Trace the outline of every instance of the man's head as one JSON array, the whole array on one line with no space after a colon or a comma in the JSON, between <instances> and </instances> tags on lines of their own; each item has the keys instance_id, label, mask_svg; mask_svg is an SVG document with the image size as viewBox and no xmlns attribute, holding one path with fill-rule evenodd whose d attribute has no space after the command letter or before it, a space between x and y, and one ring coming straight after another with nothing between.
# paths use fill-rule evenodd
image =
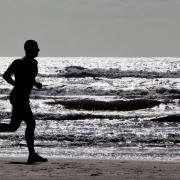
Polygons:
<instances>
[{"instance_id":1,"label":"man's head","mask_svg":"<svg viewBox=\"0 0 180 180\"><path fill-rule=\"evenodd\" d=\"M24 45L24 49L27 57L28 56L33 57L33 58L38 56L38 52L40 51L38 45L36 41L32 40L27 40Z\"/></svg>"}]
</instances>

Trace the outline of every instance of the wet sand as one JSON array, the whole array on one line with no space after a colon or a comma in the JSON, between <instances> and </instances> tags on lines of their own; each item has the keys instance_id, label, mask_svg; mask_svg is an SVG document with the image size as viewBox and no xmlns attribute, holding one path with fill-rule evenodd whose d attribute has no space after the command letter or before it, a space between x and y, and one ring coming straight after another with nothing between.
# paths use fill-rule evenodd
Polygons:
<instances>
[{"instance_id":1,"label":"wet sand","mask_svg":"<svg viewBox=\"0 0 180 180\"><path fill-rule=\"evenodd\" d=\"M29 164L26 162L26 158L2 157L0 159L0 177L3 179L13 180L18 179L28 179L37 180L41 179L46 180L48 179L55 180L59 179L64 180L70 180L68 179L77 180L95 180L93 179L102 180L110 180L108 179L119 180L129 179L134 180L151 180L149 179L157 180L180 180L180 162L151 161L138 161L116 160L112 160L90 159L77 159L55 158L49 158L47 163L37 163Z\"/></svg>"}]
</instances>

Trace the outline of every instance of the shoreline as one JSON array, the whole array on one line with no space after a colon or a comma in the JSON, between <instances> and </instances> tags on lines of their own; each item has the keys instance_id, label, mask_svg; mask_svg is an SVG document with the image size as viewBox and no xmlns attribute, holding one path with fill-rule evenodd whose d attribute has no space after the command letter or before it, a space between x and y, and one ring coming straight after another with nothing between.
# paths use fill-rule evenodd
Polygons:
<instances>
[{"instance_id":1,"label":"shoreline","mask_svg":"<svg viewBox=\"0 0 180 180\"><path fill-rule=\"evenodd\" d=\"M48 158L48 162L44 163L37 163L27 164L27 158L23 157L0 157L0 165L1 169L0 174L3 179L9 179L9 180L22 178L25 179L35 179L33 180L42 179L54 179L65 179L92 180L90 179L109 180L110 178L117 179L141 179L145 180L152 179L179 179L180 175L180 162L168 161L163 161L129 160L121 160L101 159L65 158L57 158L59 157Z\"/></svg>"},{"instance_id":2,"label":"shoreline","mask_svg":"<svg viewBox=\"0 0 180 180\"><path fill-rule=\"evenodd\" d=\"M131 159L121 158L117 159L105 158L101 158L95 157L97 158L80 157L60 157L56 156L58 157L52 156L46 156L42 154L40 154L41 156L46 158L49 159L56 160L54 159L75 160L87 160L94 161L92 160L99 161L97 160L108 161L130 161L135 162L133 161L140 162L158 162L175 163L180 163L180 160L164 160L156 159L158 160L152 159ZM0 159L7 159L5 158L12 159L28 159L28 155L26 156L27 155L20 156L16 157L18 156L6 156L6 155L4 156L0 155Z\"/></svg>"}]
</instances>

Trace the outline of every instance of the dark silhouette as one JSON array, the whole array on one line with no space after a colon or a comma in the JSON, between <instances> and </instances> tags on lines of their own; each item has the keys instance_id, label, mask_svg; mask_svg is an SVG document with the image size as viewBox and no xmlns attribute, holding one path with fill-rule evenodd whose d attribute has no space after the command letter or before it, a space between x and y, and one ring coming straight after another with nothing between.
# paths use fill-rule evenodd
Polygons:
<instances>
[{"instance_id":1,"label":"dark silhouette","mask_svg":"<svg viewBox=\"0 0 180 180\"><path fill-rule=\"evenodd\" d=\"M30 40L26 41L24 46L25 52L25 57L21 59L14 60L10 66L8 68L3 75L3 77L7 82L13 86L14 86L12 91L10 94L10 101L13 107L12 110L11 120L9 124L1 123L0 126L0 132L12 132L16 131L19 127L23 119L26 124L27 127L25 133L25 137L27 144L29 152L29 156L28 161L29 163L36 162L45 162L48 160L44 158L43 158L36 153L35 154L34 145L34 132L36 123L32 112L30 107L29 100L29 96L33 87L34 86L35 86L40 89L42 88L42 84L37 82L36 82L35 78L37 75L38 71L37 62L34 58L38 56L39 48L37 42L33 40ZM12 75L13 75L14 73L15 79L14 81L11 76Z\"/></svg>"}]
</instances>

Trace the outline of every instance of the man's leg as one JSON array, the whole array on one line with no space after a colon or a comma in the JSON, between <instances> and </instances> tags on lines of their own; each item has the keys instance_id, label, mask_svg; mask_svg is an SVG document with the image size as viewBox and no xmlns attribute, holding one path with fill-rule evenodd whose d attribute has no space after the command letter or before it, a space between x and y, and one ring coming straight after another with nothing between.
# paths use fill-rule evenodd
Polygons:
<instances>
[{"instance_id":1,"label":"man's leg","mask_svg":"<svg viewBox=\"0 0 180 180\"><path fill-rule=\"evenodd\" d=\"M24 109L24 120L27 126L25 133L25 137L27 144L29 152L29 154L35 154L34 145L34 132L36 124L34 117L29 104L25 105L27 107L25 108Z\"/></svg>"},{"instance_id":2,"label":"man's leg","mask_svg":"<svg viewBox=\"0 0 180 180\"><path fill-rule=\"evenodd\" d=\"M27 126L26 130L25 135L26 140L29 152L29 156L28 161L29 163L36 162L45 162L48 160L40 156L36 153L35 154L34 145L34 132L36 124L35 121L34 117L29 104L28 104L24 110L25 115L24 116L24 120Z\"/></svg>"},{"instance_id":3,"label":"man's leg","mask_svg":"<svg viewBox=\"0 0 180 180\"><path fill-rule=\"evenodd\" d=\"M12 132L16 131L19 127L22 121L22 116L20 108L16 107L13 107L12 109L11 120L9 124L5 123L0 123L0 132Z\"/></svg>"}]
</instances>

